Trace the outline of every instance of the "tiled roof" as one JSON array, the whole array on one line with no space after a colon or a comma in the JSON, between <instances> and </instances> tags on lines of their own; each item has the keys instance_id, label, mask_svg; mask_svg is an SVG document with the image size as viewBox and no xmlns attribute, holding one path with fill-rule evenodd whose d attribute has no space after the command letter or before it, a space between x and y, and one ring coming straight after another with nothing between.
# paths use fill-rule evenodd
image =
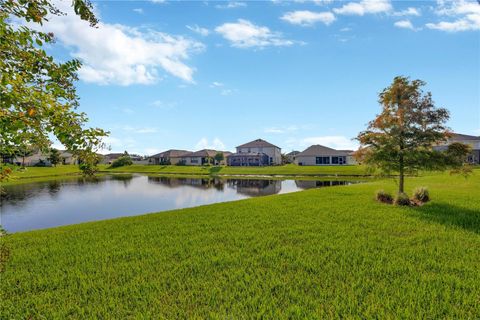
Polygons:
<instances>
[{"instance_id":1,"label":"tiled roof","mask_svg":"<svg viewBox=\"0 0 480 320\"><path fill-rule=\"evenodd\" d=\"M453 133L451 137L448 139L456 141L463 140L475 140L480 141L480 136L467 135L463 134Z\"/></svg>"},{"instance_id":2,"label":"tiled roof","mask_svg":"<svg viewBox=\"0 0 480 320\"><path fill-rule=\"evenodd\" d=\"M308 156L330 156L334 155L343 156L349 155L352 151L348 150L338 150L327 147L320 145L312 145L302 152L296 155L297 157Z\"/></svg>"},{"instance_id":3,"label":"tiled roof","mask_svg":"<svg viewBox=\"0 0 480 320\"><path fill-rule=\"evenodd\" d=\"M257 139L239 146L236 147L239 148L248 148L265 147L275 147L280 148L264 140L260 139Z\"/></svg>"},{"instance_id":4,"label":"tiled roof","mask_svg":"<svg viewBox=\"0 0 480 320\"><path fill-rule=\"evenodd\" d=\"M192 153L190 151L184 150L171 149L151 156L153 158L170 158L181 157L186 154L188 153Z\"/></svg>"}]
</instances>

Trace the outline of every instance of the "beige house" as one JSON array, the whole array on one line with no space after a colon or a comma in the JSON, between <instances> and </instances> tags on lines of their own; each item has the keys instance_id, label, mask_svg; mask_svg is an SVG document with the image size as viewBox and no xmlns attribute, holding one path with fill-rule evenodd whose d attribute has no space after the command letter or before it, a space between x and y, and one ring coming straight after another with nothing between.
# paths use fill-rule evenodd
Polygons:
<instances>
[{"instance_id":1,"label":"beige house","mask_svg":"<svg viewBox=\"0 0 480 320\"><path fill-rule=\"evenodd\" d=\"M170 150L165 151L149 157L149 164L156 165L175 165L179 163L184 155L191 153L191 151L183 150L170 149Z\"/></svg>"},{"instance_id":2,"label":"beige house","mask_svg":"<svg viewBox=\"0 0 480 320\"><path fill-rule=\"evenodd\" d=\"M225 160L230 153L231 152L220 151L209 149L205 149L194 152L191 152L183 155L181 160L183 164L188 165L205 165L209 164L216 165L220 165L225 163ZM217 153L223 153L225 159L218 163L214 158Z\"/></svg>"},{"instance_id":3,"label":"beige house","mask_svg":"<svg viewBox=\"0 0 480 320\"><path fill-rule=\"evenodd\" d=\"M49 157L49 152L45 153L38 151L30 155L25 157L19 156L15 157L12 162L19 165L32 166L40 165L41 164L46 166L50 166L52 165L48 159ZM58 150L60 154L60 164L67 165L71 165L78 164L78 159L70 152L66 150Z\"/></svg>"},{"instance_id":4,"label":"beige house","mask_svg":"<svg viewBox=\"0 0 480 320\"><path fill-rule=\"evenodd\" d=\"M338 150L330 148L320 145L313 145L296 155L295 159L295 163L299 165L307 166L324 165L346 165L357 164L353 156L353 150Z\"/></svg>"},{"instance_id":5,"label":"beige house","mask_svg":"<svg viewBox=\"0 0 480 320\"><path fill-rule=\"evenodd\" d=\"M468 135L453 133L452 135L444 144L434 147L434 149L442 151L447 149L448 145L455 142L459 142L468 145L472 148L472 152L468 155L467 162L474 164L480 164L480 136L476 136Z\"/></svg>"},{"instance_id":6,"label":"beige house","mask_svg":"<svg viewBox=\"0 0 480 320\"><path fill-rule=\"evenodd\" d=\"M236 147L236 153L229 156L228 159L228 166L254 166L277 165L282 165L281 148L278 147L264 140L260 139L257 139L252 141Z\"/></svg>"}]
</instances>

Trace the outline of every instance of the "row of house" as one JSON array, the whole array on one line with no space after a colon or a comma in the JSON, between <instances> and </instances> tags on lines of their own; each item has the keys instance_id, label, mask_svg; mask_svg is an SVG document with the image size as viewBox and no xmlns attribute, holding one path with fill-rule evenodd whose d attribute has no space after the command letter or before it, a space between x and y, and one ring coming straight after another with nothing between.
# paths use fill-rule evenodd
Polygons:
<instances>
[{"instance_id":1,"label":"row of house","mask_svg":"<svg viewBox=\"0 0 480 320\"><path fill-rule=\"evenodd\" d=\"M281 148L267 141L261 139L257 139L238 146L235 153L209 149L205 149L197 151L193 151L171 149L148 157L143 157L136 155L130 155L134 164L167 165L187 165L198 166L210 164L215 165L242 166L261 166L280 165L284 163L282 157ZM352 165L356 163L352 150L338 150L320 145L313 145L302 151L293 151L285 155L289 162L302 166L333 165ZM445 150L450 143L459 142L469 145L473 150L466 161L475 164L480 164L480 137L461 134L453 134L445 143L434 147L437 150ZM26 157L17 157L8 162L32 166L41 163L49 166L48 155L38 152ZM61 164L78 164L78 160L69 152L65 150L60 150ZM100 163L110 164L116 159L124 155L124 153L112 153L101 156ZM219 152L223 157L216 158Z\"/></svg>"}]
</instances>

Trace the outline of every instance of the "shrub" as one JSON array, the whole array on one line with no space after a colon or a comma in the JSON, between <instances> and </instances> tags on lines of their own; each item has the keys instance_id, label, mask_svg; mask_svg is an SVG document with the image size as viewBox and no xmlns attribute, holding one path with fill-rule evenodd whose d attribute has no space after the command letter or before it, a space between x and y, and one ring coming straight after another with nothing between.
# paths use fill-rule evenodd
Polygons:
<instances>
[{"instance_id":1,"label":"shrub","mask_svg":"<svg viewBox=\"0 0 480 320\"><path fill-rule=\"evenodd\" d=\"M409 198L407 194L403 193L398 193L398 194L395 199L394 204L400 206L407 206L411 205L410 199Z\"/></svg>"},{"instance_id":2,"label":"shrub","mask_svg":"<svg viewBox=\"0 0 480 320\"><path fill-rule=\"evenodd\" d=\"M385 203L391 204L393 203L393 199L392 195L388 193L383 190L380 190L376 192L376 200L380 202Z\"/></svg>"},{"instance_id":3,"label":"shrub","mask_svg":"<svg viewBox=\"0 0 480 320\"><path fill-rule=\"evenodd\" d=\"M413 195L413 199L422 203L426 203L426 202L430 201L430 198L428 189L425 187L420 187L415 189Z\"/></svg>"},{"instance_id":4,"label":"shrub","mask_svg":"<svg viewBox=\"0 0 480 320\"><path fill-rule=\"evenodd\" d=\"M114 168L119 167L132 165L133 164L132 159L128 156L122 156L115 160L114 160L110 166L110 168Z\"/></svg>"}]
</instances>

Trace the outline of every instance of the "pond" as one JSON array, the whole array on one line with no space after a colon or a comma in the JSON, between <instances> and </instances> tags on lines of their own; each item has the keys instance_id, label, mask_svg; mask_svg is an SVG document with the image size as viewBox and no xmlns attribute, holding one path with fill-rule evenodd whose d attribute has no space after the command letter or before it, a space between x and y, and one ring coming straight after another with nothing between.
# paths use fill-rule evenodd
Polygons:
<instances>
[{"instance_id":1,"label":"pond","mask_svg":"<svg viewBox=\"0 0 480 320\"><path fill-rule=\"evenodd\" d=\"M5 187L0 206L0 224L9 232L27 231L90 221L176 209L261 196L293 192L305 189L356 183L356 181L275 180L244 179L194 178L176 178L140 175L111 175L90 179L74 178L53 180L45 182L15 185Z\"/></svg>"}]
</instances>

